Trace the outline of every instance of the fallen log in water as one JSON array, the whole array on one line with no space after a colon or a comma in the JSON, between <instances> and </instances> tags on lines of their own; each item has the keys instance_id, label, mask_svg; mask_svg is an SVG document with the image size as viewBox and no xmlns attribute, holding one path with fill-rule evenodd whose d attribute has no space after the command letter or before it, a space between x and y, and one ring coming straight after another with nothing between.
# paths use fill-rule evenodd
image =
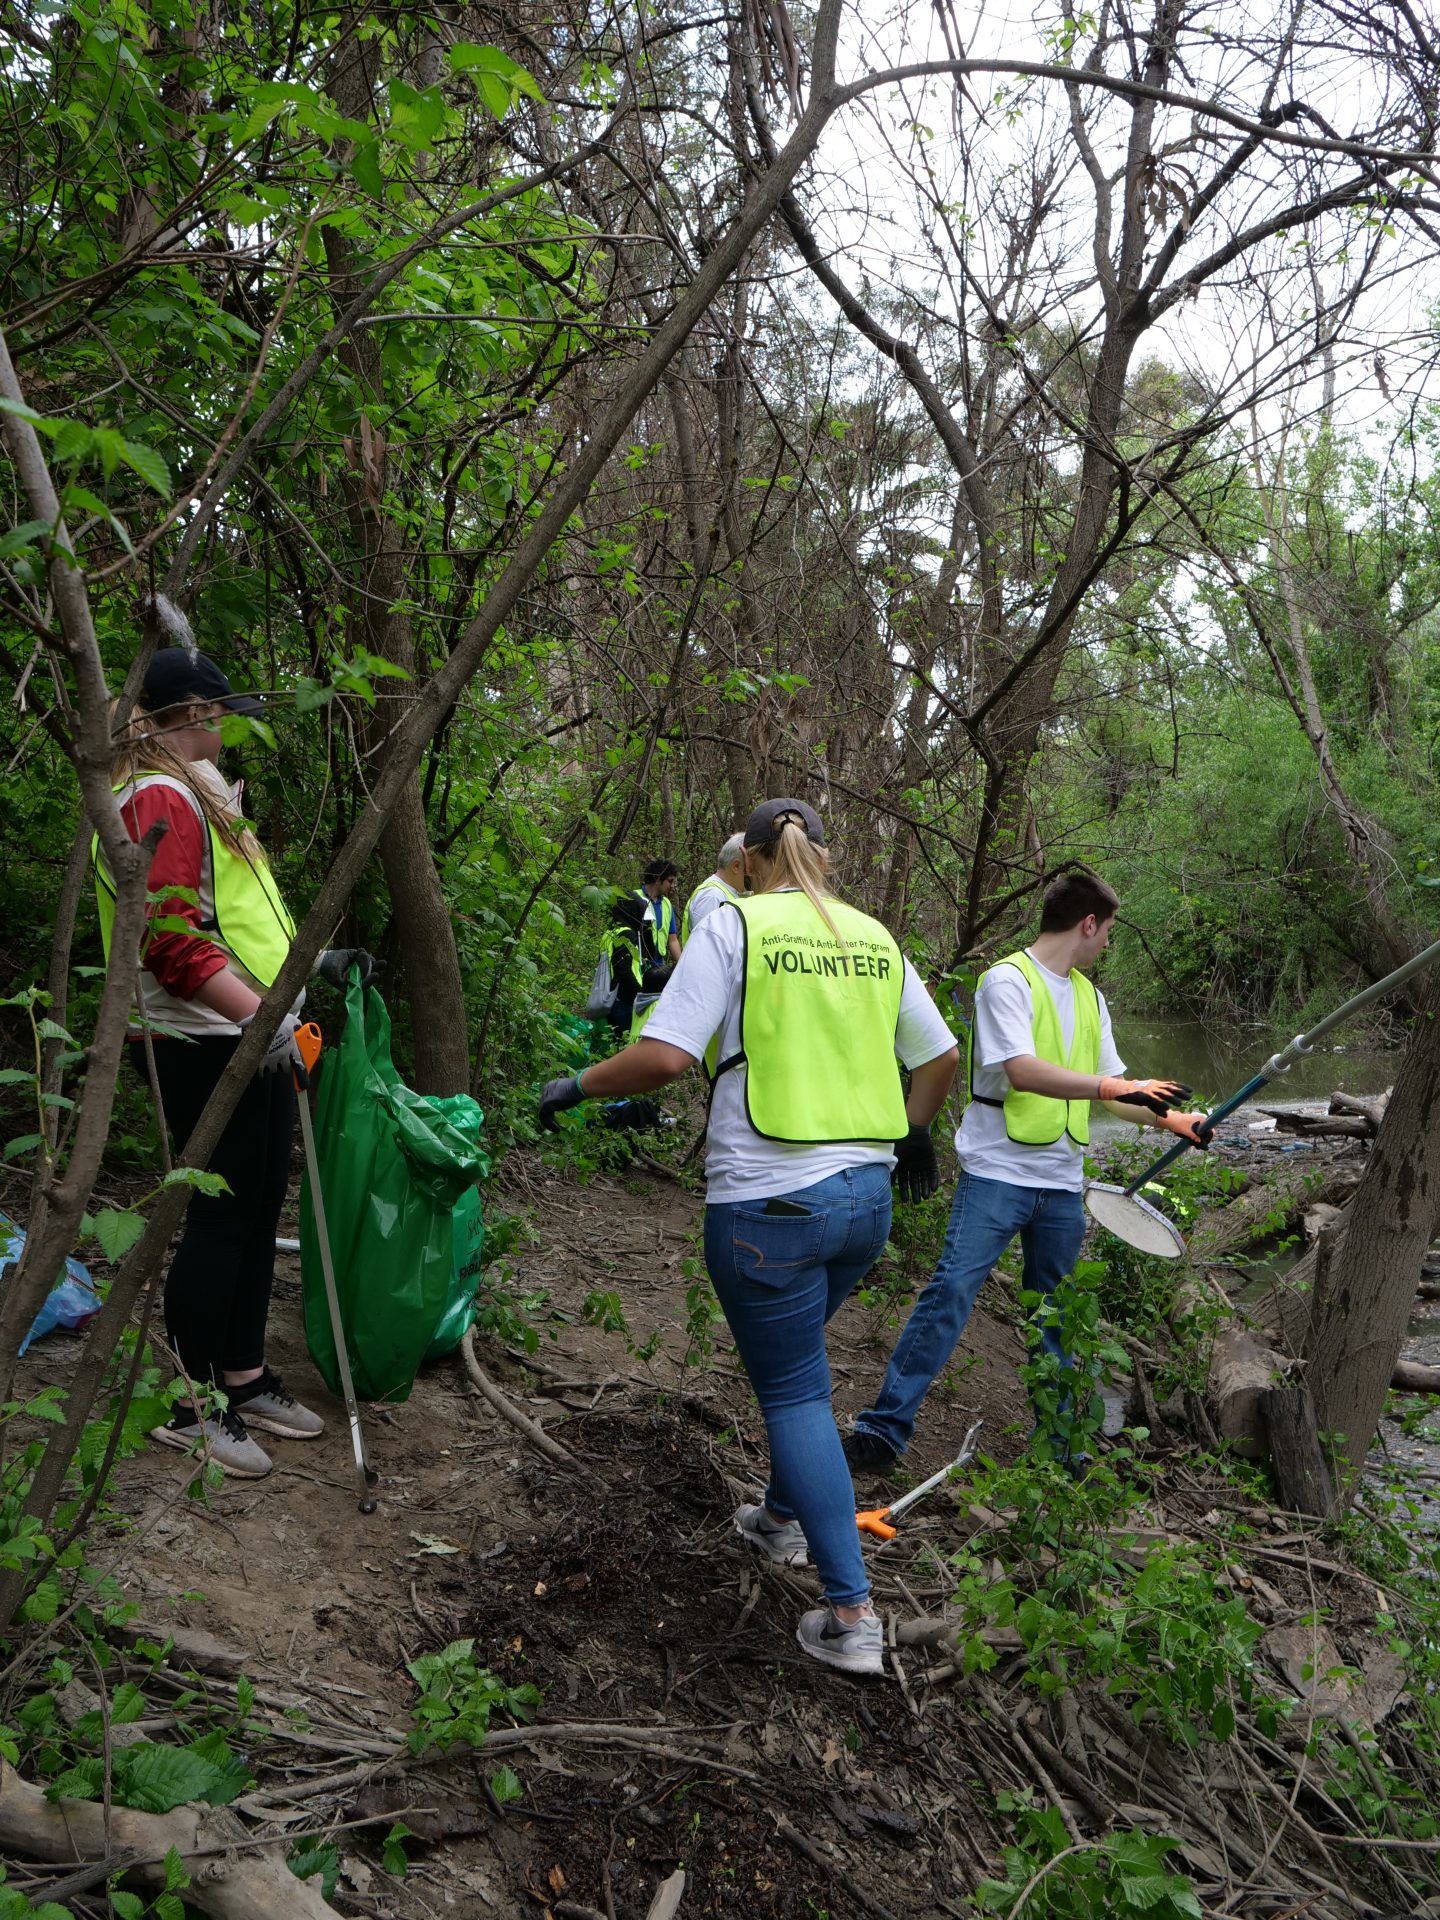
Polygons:
<instances>
[{"instance_id":1,"label":"fallen log in water","mask_svg":"<svg viewBox=\"0 0 1440 1920\"><path fill-rule=\"evenodd\" d=\"M1440 1393L1440 1367L1402 1358L1397 1361L1391 1379L1391 1388L1398 1391L1432 1393Z\"/></svg>"},{"instance_id":2,"label":"fallen log in water","mask_svg":"<svg viewBox=\"0 0 1440 1920\"><path fill-rule=\"evenodd\" d=\"M1367 1099L1338 1092L1331 1094L1326 1114L1312 1114L1274 1106L1261 1106L1258 1111L1274 1119L1279 1132L1309 1138L1338 1138L1373 1139L1378 1132L1390 1095L1388 1090L1379 1096Z\"/></svg>"}]
</instances>

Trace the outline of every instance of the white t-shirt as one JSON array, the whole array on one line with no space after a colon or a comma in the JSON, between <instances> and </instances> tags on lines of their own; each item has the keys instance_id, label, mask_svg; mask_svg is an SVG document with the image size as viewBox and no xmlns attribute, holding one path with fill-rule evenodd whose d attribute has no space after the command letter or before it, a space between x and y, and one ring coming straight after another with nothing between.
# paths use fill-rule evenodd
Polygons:
<instances>
[{"instance_id":1,"label":"white t-shirt","mask_svg":"<svg viewBox=\"0 0 1440 1920\"><path fill-rule=\"evenodd\" d=\"M724 883L718 881L718 876L712 876L718 884L712 885L703 882L691 896L686 909L689 914L691 937L705 919L709 918L718 907L728 903L733 896L727 891L720 891Z\"/></svg>"},{"instance_id":2,"label":"white t-shirt","mask_svg":"<svg viewBox=\"0 0 1440 1920\"><path fill-rule=\"evenodd\" d=\"M741 1062L718 1077L710 1113L706 1165L707 1201L717 1203L769 1198L799 1190L852 1166L874 1163L894 1167L894 1154L884 1145L857 1144L797 1145L764 1139L751 1128L745 1112L745 1062ZM699 1058L718 1028L720 1061L738 1052L744 952L742 920L738 909L712 913L693 933L645 1028L644 1037L671 1044ZM895 1049L906 1067L916 1068L948 1051L956 1042L925 988L907 960L904 973ZM827 1062L815 1063L818 1074L828 1071Z\"/></svg>"},{"instance_id":3,"label":"white t-shirt","mask_svg":"<svg viewBox=\"0 0 1440 1920\"><path fill-rule=\"evenodd\" d=\"M1051 1146L1026 1145L1009 1140L1002 1108L970 1101L954 1139L963 1170L974 1176L1029 1187L1079 1191L1083 1183L1083 1152L1065 1133ZM984 974L977 990L974 1013L974 1093L1002 1102L1011 1087L1002 1063L1019 1055L1035 1055L1030 986L1018 968L1001 963ZM1067 1055L1074 1033L1074 990L1069 976L1055 975L1031 956L1054 1002ZM1124 1064L1116 1050L1109 1011L1104 996L1097 993L1100 1027L1099 1074L1121 1074Z\"/></svg>"}]
</instances>

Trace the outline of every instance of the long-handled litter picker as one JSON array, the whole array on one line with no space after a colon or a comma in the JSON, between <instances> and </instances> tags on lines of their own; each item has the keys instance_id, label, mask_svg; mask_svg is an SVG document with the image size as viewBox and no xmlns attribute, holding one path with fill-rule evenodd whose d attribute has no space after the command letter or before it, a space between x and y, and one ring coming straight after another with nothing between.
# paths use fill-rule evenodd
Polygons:
<instances>
[{"instance_id":1,"label":"long-handled litter picker","mask_svg":"<svg viewBox=\"0 0 1440 1920\"><path fill-rule=\"evenodd\" d=\"M983 1420L977 1420L968 1430L960 1451L953 1460L890 1506L857 1512L856 1521L858 1530L883 1542L896 1538L898 1528L894 1523L902 1513L947 1479L954 1470L969 1463L975 1452Z\"/></svg>"},{"instance_id":2,"label":"long-handled litter picker","mask_svg":"<svg viewBox=\"0 0 1440 1920\"><path fill-rule=\"evenodd\" d=\"M1125 1188L1105 1183L1091 1183L1085 1191L1085 1204L1092 1217L1117 1237L1144 1253L1164 1258L1176 1258L1185 1251L1185 1242L1178 1228L1152 1204L1140 1198L1138 1192L1176 1161L1191 1143L1181 1139ZM1337 1025L1408 979L1440 956L1439 940L1377 982L1345 1002L1306 1033L1295 1037L1281 1052L1271 1057L1257 1074L1207 1115L1204 1131L1208 1138L1219 1123L1270 1081L1283 1073Z\"/></svg>"},{"instance_id":3,"label":"long-handled litter picker","mask_svg":"<svg viewBox=\"0 0 1440 1920\"><path fill-rule=\"evenodd\" d=\"M314 1219L339 1376L350 1428L360 1512L368 1514L376 1510L375 1486L379 1478L367 1459L340 1311L313 1128L310 1099L311 1074L322 1050L321 1028L312 1022L298 1027L294 1039L302 1061L294 1069L299 1115L310 1182Z\"/></svg>"}]
</instances>

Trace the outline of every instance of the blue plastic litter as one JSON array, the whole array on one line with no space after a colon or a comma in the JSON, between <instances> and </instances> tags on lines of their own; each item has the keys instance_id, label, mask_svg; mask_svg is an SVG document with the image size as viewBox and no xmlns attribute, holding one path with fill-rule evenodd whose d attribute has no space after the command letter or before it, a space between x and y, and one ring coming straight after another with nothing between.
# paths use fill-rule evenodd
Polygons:
<instances>
[{"instance_id":1,"label":"blue plastic litter","mask_svg":"<svg viewBox=\"0 0 1440 1920\"><path fill-rule=\"evenodd\" d=\"M102 1301L85 1266L75 1258L67 1258L65 1275L48 1294L19 1349L21 1356L35 1340L57 1328L75 1331L84 1327L100 1310ZM25 1232L14 1222L0 1213L0 1268L18 1260L25 1245Z\"/></svg>"}]
</instances>

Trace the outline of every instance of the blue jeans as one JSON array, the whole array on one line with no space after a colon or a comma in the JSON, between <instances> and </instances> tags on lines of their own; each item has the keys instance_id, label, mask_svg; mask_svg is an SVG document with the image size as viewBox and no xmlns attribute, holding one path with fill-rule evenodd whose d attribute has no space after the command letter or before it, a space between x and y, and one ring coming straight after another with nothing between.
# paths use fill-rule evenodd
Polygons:
<instances>
[{"instance_id":1,"label":"blue jeans","mask_svg":"<svg viewBox=\"0 0 1440 1920\"><path fill-rule=\"evenodd\" d=\"M944 1245L935 1274L920 1295L895 1348L874 1407L861 1412L855 1422L856 1429L876 1436L897 1453L905 1452L926 1393L949 1360L964 1331L982 1285L1001 1255L1018 1234L1023 1252L1023 1286L1049 1296L1060 1280L1072 1271L1084 1237L1086 1217L1079 1191L1024 1187L968 1175L961 1170ZM1046 1327L1040 1339L1045 1350L1067 1361L1055 1331Z\"/></svg>"},{"instance_id":2,"label":"blue jeans","mask_svg":"<svg viewBox=\"0 0 1440 1920\"><path fill-rule=\"evenodd\" d=\"M790 1216L766 1214L767 1200L708 1205L705 1214L705 1253L708 1270L765 1420L772 1463L765 1504L778 1516L800 1520L823 1590L832 1604L859 1605L869 1594L856 1520L852 1483L832 1411L830 1378L824 1338L824 1326L872 1266L888 1238L891 1213L890 1173L882 1164L865 1164L776 1198L807 1211Z\"/></svg>"}]
</instances>

